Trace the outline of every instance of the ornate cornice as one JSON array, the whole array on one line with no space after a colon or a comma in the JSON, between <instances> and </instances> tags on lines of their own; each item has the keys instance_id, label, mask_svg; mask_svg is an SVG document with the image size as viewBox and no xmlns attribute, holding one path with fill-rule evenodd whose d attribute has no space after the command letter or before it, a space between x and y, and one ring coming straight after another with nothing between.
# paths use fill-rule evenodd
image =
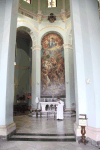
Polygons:
<instances>
[{"instance_id":1,"label":"ornate cornice","mask_svg":"<svg viewBox=\"0 0 100 150\"><path fill-rule=\"evenodd\" d=\"M34 21L38 20L36 21L40 24L43 18L44 19L48 18L48 15L43 15L41 11L41 13L39 13L40 11L36 14L34 14L34 13L23 8L22 9L20 2L19 4L19 13L30 18L36 20ZM62 9L63 10L62 8L61 13L62 14L56 15L56 18L62 18L62 19L65 23L67 17L68 19L70 16L70 11L66 12L65 10L63 13Z\"/></svg>"}]
</instances>

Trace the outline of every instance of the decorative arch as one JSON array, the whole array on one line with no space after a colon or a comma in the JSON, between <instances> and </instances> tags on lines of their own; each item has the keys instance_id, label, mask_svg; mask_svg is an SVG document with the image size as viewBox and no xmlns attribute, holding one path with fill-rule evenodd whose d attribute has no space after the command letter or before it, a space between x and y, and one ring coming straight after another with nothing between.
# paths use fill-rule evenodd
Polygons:
<instances>
[{"instance_id":1,"label":"decorative arch","mask_svg":"<svg viewBox=\"0 0 100 150\"><path fill-rule=\"evenodd\" d=\"M30 36L32 40L32 48L33 46L34 45L36 44L36 39L33 31L29 28L25 26L21 26L17 28L17 32L19 30L27 32Z\"/></svg>"},{"instance_id":2,"label":"decorative arch","mask_svg":"<svg viewBox=\"0 0 100 150\"><path fill-rule=\"evenodd\" d=\"M63 42L64 44L64 42L62 34L56 31L49 31L45 33L41 36L41 42L43 38L44 37L48 34L53 33L58 35L62 38Z\"/></svg>"},{"instance_id":3,"label":"decorative arch","mask_svg":"<svg viewBox=\"0 0 100 150\"><path fill-rule=\"evenodd\" d=\"M39 37L40 44L41 46L41 41L44 36L49 33L55 33L59 35L61 38L62 36L63 42L64 44L65 42L65 32L63 30L59 30L59 31L58 33L58 28L54 27L53 26L51 31L51 28L46 28L40 32Z\"/></svg>"}]
</instances>

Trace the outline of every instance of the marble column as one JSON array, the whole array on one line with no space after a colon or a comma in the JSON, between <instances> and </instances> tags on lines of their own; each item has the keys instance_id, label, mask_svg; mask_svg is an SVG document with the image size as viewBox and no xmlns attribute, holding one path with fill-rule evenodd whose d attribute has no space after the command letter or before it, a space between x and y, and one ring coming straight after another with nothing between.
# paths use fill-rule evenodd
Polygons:
<instances>
[{"instance_id":1,"label":"marble column","mask_svg":"<svg viewBox=\"0 0 100 150\"><path fill-rule=\"evenodd\" d=\"M37 107L36 100L35 102L36 97L40 98L40 94L41 82L41 46L36 45L36 47L35 45L32 49L32 105L33 109L36 109Z\"/></svg>"},{"instance_id":2,"label":"marble column","mask_svg":"<svg viewBox=\"0 0 100 150\"><path fill-rule=\"evenodd\" d=\"M0 138L7 139L9 134L11 134L16 128L15 124L13 121L13 101L14 83L14 68L15 50L16 32L17 23L18 7L18 1L16 0L3 0L5 1L0 1L0 18L2 18L0 22Z\"/></svg>"},{"instance_id":3,"label":"marble column","mask_svg":"<svg viewBox=\"0 0 100 150\"><path fill-rule=\"evenodd\" d=\"M94 0L84 0L84 3L83 0L71 0L70 2L71 10L72 28L73 32L73 36L74 56L74 61L75 67L74 65L75 71L75 86L76 106L76 113L77 111L76 120L75 130L77 136L81 135L80 131L76 130L76 128L80 130L80 129L81 128L77 127L79 114L86 114L88 119L88 124L86 136L96 141L100 141L100 132L96 132L100 130L100 121L99 117L100 111L100 101L99 103L100 97L100 69L99 65L100 63L100 41L99 43L100 35L100 24L99 17L98 2Z\"/></svg>"}]
</instances>

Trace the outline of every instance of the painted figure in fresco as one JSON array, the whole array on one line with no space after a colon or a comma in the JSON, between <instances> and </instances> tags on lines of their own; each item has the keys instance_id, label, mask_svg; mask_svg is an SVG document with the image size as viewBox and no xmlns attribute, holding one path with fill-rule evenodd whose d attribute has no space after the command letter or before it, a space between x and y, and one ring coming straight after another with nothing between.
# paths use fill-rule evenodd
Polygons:
<instances>
[{"instance_id":1,"label":"painted figure in fresco","mask_svg":"<svg viewBox=\"0 0 100 150\"><path fill-rule=\"evenodd\" d=\"M45 96L47 95L48 96L53 93L57 95L61 94L65 92L65 77L64 60L64 56L63 56L64 54L62 45L63 43L62 39L57 35L55 34L50 34L46 36L45 37L42 41L42 47L43 45L41 56L42 56L41 59L41 84L42 88L41 91L41 95L45 95ZM53 91L53 87L54 87L58 90L55 91ZM58 91L58 94L57 92Z\"/></svg>"},{"instance_id":2,"label":"painted figure in fresco","mask_svg":"<svg viewBox=\"0 0 100 150\"><path fill-rule=\"evenodd\" d=\"M52 37L49 41L49 48L51 48L55 47L55 42L53 38Z\"/></svg>"}]
</instances>

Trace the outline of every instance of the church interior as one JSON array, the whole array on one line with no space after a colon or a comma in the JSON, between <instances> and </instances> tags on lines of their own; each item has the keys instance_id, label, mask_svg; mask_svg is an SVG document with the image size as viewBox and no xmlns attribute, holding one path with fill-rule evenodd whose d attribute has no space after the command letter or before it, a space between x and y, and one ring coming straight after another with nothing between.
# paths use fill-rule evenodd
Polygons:
<instances>
[{"instance_id":1,"label":"church interior","mask_svg":"<svg viewBox=\"0 0 100 150\"><path fill-rule=\"evenodd\" d=\"M65 149L72 150L94 150L100 148L100 119L99 115L100 113L100 91L99 93L100 85L100 69L99 65L100 63L100 15L100 0L19 0L0 0L0 46L0 90L1 94L0 103L0 150L42 150L58 149L59 150ZM58 108L59 104L64 104L59 106L59 114L63 113L63 118L58 118Z\"/></svg>"}]
</instances>

